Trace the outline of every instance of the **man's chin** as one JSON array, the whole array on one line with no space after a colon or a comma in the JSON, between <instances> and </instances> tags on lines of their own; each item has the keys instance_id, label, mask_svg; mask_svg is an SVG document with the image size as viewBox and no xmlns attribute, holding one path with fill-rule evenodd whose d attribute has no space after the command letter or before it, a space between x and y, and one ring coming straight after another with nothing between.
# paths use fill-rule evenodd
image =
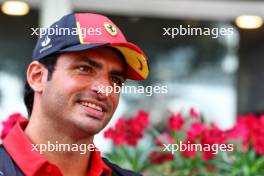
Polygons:
<instances>
[{"instance_id":1,"label":"man's chin","mask_svg":"<svg viewBox=\"0 0 264 176\"><path fill-rule=\"evenodd\" d=\"M102 124L102 122L92 123L92 122L90 123L84 123L79 126L78 125L78 129L85 133L85 134L90 135L95 135L101 131L104 127L105 125Z\"/></svg>"},{"instance_id":2,"label":"man's chin","mask_svg":"<svg viewBox=\"0 0 264 176\"><path fill-rule=\"evenodd\" d=\"M81 133L80 134L89 136L98 134L102 129L106 126L107 122L105 122L105 120L96 119L98 118L85 114L80 114L82 115L76 116L73 118L71 119L74 120L70 123L75 124L74 126L75 130L73 130L77 133Z\"/></svg>"}]
</instances>

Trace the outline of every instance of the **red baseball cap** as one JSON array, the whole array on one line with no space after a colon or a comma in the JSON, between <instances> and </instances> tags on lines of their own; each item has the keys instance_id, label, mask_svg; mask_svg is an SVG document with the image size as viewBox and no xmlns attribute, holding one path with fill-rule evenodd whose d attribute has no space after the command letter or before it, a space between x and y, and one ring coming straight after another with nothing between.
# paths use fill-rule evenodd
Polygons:
<instances>
[{"instance_id":1,"label":"red baseball cap","mask_svg":"<svg viewBox=\"0 0 264 176\"><path fill-rule=\"evenodd\" d=\"M44 30L40 30L39 37L32 56L32 60L39 60L49 55L68 52L81 51L97 47L109 46L117 49L123 54L125 61L127 65L127 70L126 77L129 79L138 80L142 80L146 79L149 73L147 58L144 53L139 47L134 44L127 41L125 37L121 31L110 19L105 16L99 14L85 13L76 13L74 14L70 14L63 17L58 21L53 24L48 28Z\"/></svg>"}]
</instances>

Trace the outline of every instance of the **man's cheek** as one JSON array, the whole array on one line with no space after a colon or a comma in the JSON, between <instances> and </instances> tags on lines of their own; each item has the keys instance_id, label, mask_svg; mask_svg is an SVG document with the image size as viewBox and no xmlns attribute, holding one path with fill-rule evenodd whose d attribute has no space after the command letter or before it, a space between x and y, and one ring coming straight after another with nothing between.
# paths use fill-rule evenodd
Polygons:
<instances>
[{"instance_id":1,"label":"man's cheek","mask_svg":"<svg viewBox=\"0 0 264 176\"><path fill-rule=\"evenodd\" d=\"M119 102L119 99L120 95L116 94L112 94L108 96L108 107L109 105L107 115L111 117L114 113L115 112Z\"/></svg>"},{"instance_id":2,"label":"man's cheek","mask_svg":"<svg viewBox=\"0 0 264 176\"><path fill-rule=\"evenodd\" d=\"M115 111L119 103L120 95L120 93L114 93L113 96L112 100L113 98L112 103L113 101L112 106L112 107L114 110Z\"/></svg>"}]
</instances>

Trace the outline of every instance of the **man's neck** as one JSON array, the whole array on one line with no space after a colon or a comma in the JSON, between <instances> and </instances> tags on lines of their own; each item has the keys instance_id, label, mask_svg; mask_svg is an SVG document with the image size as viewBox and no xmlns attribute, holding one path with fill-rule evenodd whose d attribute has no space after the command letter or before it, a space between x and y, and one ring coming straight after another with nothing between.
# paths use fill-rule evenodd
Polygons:
<instances>
[{"instance_id":1,"label":"man's neck","mask_svg":"<svg viewBox=\"0 0 264 176\"><path fill-rule=\"evenodd\" d=\"M59 147L55 150L64 150L62 151L43 151L43 154L47 160L51 163L55 164L61 171L65 176L84 176L88 169L91 153L91 152L86 149L85 152L80 151L80 145L93 145L93 137L81 138L77 138L69 134L65 134L65 132L57 129L52 124L52 122L48 122L48 120L44 120L40 117L37 118L31 115L30 121L28 125L25 130L26 135L31 139L32 143L37 144L48 144L52 145L53 144L58 146L62 146L64 145L68 147ZM70 149L70 151L65 151L65 148ZM76 146L79 149L76 152ZM73 146L75 147L73 152Z\"/></svg>"}]
</instances>

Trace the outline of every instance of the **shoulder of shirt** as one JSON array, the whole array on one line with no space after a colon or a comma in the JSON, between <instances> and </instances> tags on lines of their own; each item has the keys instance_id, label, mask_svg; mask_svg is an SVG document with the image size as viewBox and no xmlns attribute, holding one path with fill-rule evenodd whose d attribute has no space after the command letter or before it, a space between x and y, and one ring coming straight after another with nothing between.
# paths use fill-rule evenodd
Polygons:
<instances>
[{"instance_id":1,"label":"shoulder of shirt","mask_svg":"<svg viewBox=\"0 0 264 176\"><path fill-rule=\"evenodd\" d=\"M8 163L10 166L11 163L11 161L10 163L11 159L9 155L6 151L2 144L0 144L0 167L2 170L2 167L7 165Z\"/></svg>"},{"instance_id":2,"label":"shoulder of shirt","mask_svg":"<svg viewBox=\"0 0 264 176\"><path fill-rule=\"evenodd\" d=\"M102 158L105 163L112 169L112 172L114 176L142 176L142 175L126 169L124 169L115 164L111 162L107 159L106 158Z\"/></svg>"},{"instance_id":3,"label":"shoulder of shirt","mask_svg":"<svg viewBox=\"0 0 264 176\"><path fill-rule=\"evenodd\" d=\"M6 151L2 144L0 144L0 174L1 172L0 176L4 175L5 176L24 176L24 175L21 171L17 166L12 160L8 153Z\"/></svg>"},{"instance_id":4,"label":"shoulder of shirt","mask_svg":"<svg viewBox=\"0 0 264 176\"><path fill-rule=\"evenodd\" d=\"M1 170L5 172L4 170L8 169L8 173L13 173L17 172L18 168L16 169L15 165L12 161L12 160L9 155L5 150L5 149L1 143L0 145L0 170ZM105 163L106 164L111 168L112 172L112 176L142 176L142 175L126 169L124 169L115 164L111 162L105 158L102 158Z\"/></svg>"}]
</instances>

